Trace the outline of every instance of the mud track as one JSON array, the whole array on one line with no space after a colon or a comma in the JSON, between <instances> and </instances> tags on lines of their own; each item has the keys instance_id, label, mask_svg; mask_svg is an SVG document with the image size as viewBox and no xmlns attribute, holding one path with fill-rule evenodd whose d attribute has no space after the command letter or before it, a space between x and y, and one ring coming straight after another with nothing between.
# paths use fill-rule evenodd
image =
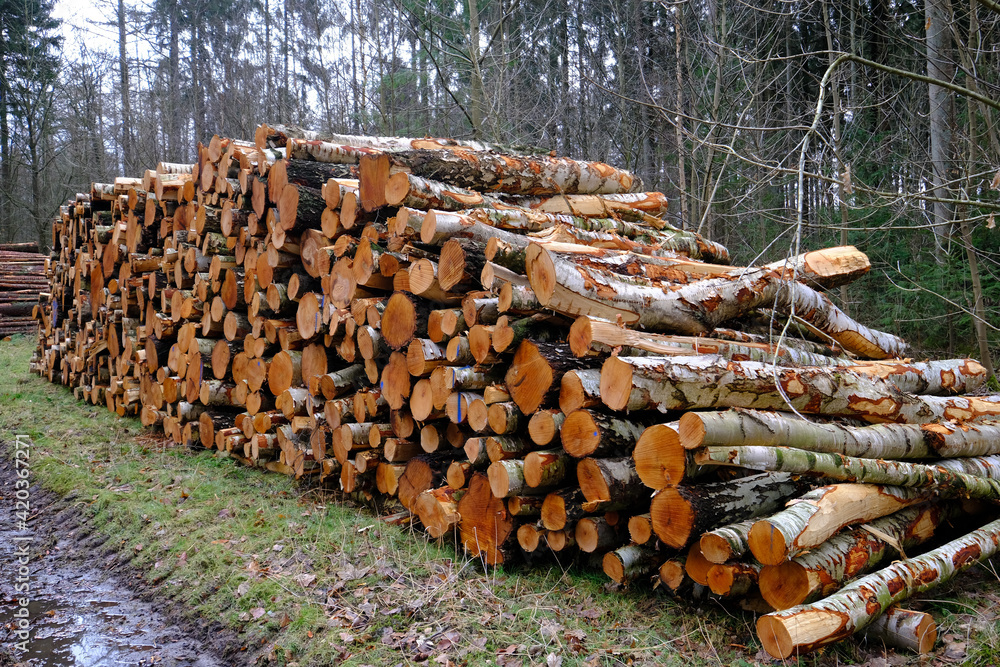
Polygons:
<instances>
[{"instance_id":1,"label":"mud track","mask_svg":"<svg viewBox=\"0 0 1000 667\"><path fill-rule=\"evenodd\" d=\"M162 665L166 667L222 667L251 664L253 657L241 651L238 637L218 624L192 619L178 603L159 597L157 587L146 582L142 573L129 565L126 553L114 550L106 537L88 527L82 499L69 496L62 498L35 485L29 488L30 511L25 531L18 525L15 463L9 458L13 446L0 442L0 666L16 664L51 667L98 667L128 665ZM19 631L20 600L28 599L28 640ZM30 574L26 583L19 567L27 548ZM24 583L31 587L24 593Z\"/></svg>"}]
</instances>

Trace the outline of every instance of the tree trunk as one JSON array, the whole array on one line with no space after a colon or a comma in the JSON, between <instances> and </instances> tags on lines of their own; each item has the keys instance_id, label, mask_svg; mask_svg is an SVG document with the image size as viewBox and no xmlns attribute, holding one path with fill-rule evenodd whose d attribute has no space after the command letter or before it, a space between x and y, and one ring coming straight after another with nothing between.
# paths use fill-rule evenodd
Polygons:
<instances>
[{"instance_id":1,"label":"tree trunk","mask_svg":"<svg viewBox=\"0 0 1000 667\"><path fill-rule=\"evenodd\" d=\"M937 638L937 625L930 613L907 610L892 606L865 628L865 636L869 641L880 642L894 648L910 651L923 655L932 652Z\"/></svg>"},{"instance_id":2,"label":"tree trunk","mask_svg":"<svg viewBox=\"0 0 1000 667\"><path fill-rule=\"evenodd\" d=\"M391 166L390 173L409 173L425 178L480 191L496 191L516 195L595 194L611 194L641 191L641 179L628 172L597 162L584 162L563 158L532 156L520 156L440 150L415 150L388 154Z\"/></svg>"},{"instance_id":3,"label":"tree trunk","mask_svg":"<svg viewBox=\"0 0 1000 667\"><path fill-rule=\"evenodd\" d=\"M853 582L837 593L815 603L765 615L757 621L758 636L767 652L777 658L787 658L794 654L806 653L847 637L871 623L890 606L947 581L963 570L994 555L1000 547L1000 519L919 557L897 562L884 569Z\"/></svg>"},{"instance_id":4,"label":"tree trunk","mask_svg":"<svg viewBox=\"0 0 1000 667\"><path fill-rule=\"evenodd\" d=\"M581 409L571 413L565 418L560 431L561 442L564 450L573 457L578 458L630 453L649 423L643 420L636 421L619 419L602 414L598 412Z\"/></svg>"},{"instance_id":5,"label":"tree trunk","mask_svg":"<svg viewBox=\"0 0 1000 667\"><path fill-rule=\"evenodd\" d=\"M749 533L756 519L747 519L703 533L699 543L701 551L706 560L713 563L721 563L740 558L749 550Z\"/></svg>"},{"instance_id":6,"label":"tree trunk","mask_svg":"<svg viewBox=\"0 0 1000 667\"><path fill-rule=\"evenodd\" d=\"M756 470L820 475L838 481L932 489L941 497L947 498L960 496L988 500L1000 499L1000 480L962 473L953 472L942 467L905 462L852 458L840 455L817 453L781 447L706 447L696 453L695 460L701 464L732 465Z\"/></svg>"},{"instance_id":7,"label":"tree trunk","mask_svg":"<svg viewBox=\"0 0 1000 667\"><path fill-rule=\"evenodd\" d=\"M587 315L646 329L651 331L694 335L704 333L727 321L747 314L760 307L773 307L780 312L794 315L839 343L846 349L865 357L878 359L905 355L907 344L895 336L870 329L848 317L824 295L801 283L784 279L768 268L751 269L738 275L703 280L688 284L677 284L656 268L655 258L641 259L642 276L624 267L639 259L634 254L614 251L587 254L585 266L571 255L561 255L535 243L526 250L527 275L537 298L547 308L572 317Z\"/></svg>"},{"instance_id":8,"label":"tree trunk","mask_svg":"<svg viewBox=\"0 0 1000 667\"><path fill-rule=\"evenodd\" d=\"M789 561L764 567L760 575L760 590L765 600L778 611L810 602L832 593L848 581L875 569L888 557L906 557L899 551L917 546L930 539L938 526L958 513L958 506L939 503L904 509L871 523L837 535Z\"/></svg>"},{"instance_id":9,"label":"tree trunk","mask_svg":"<svg viewBox=\"0 0 1000 667\"><path fill-rule=\"evenodd\" d=\"M468 491L458 503L458 512L463 518L460 524L460 536L466 550L471 557L481 557L487 565L498 565L508 561L511 538L515 535L514 523L503 502L490 491L490 482L485 474L475 473L470 481Z\"/></svg>"},{"instance_id":10,"label":"tree trunk","mask_svg":"<svg viewBox=\"0 0 1000 667\"><path fill-rule=\"evenodd\" d=\"M702 532L723 524L728 524L772 512L788 497L800 491L802 484L794 480L792 474L761 474L730 481L699 485L665 487L653 496L650 511L654 532L667 545L674 548L683 548L699 537Z\"/></svg>"},{"instance_id":11,"label":"tree trunk","mask_svg":"<svg viewBox=\"0 0 1000 667\"><path fill-rule=\"evenodd\" d=\"M844 368L805 367L801 368L778 367L758 362L724 361L714 356L681 358L659 357L609 357L601 369L601 399L612 410L656 409L662 411L732 407L781 410L793 409L805 414L855 417L874 422L928 423L951 420L972 420L1000 416L1000 404L995 397L952 397L918 396L901 392L888 381Z\"/></svg>"},{"instance_id":12,"label":"tree trunk","mask_svg":"<svg viewBox=\"0 0 1000 667\"><path fill-rule=\"evenodd\" d=\"M837 484L815 489L798 498L786 509L754 524L749 533L749 547L755 558L763 565L778 565L803 552L820 545L847 525L870 521L929 500L932 495L925 491L887 486L860 484Z\"/></svg>"},{"instance_id":13,"label":"tree trunk","mask_svg":"<svg viewBox=\"0 0 1000 667\"><path fill-rule=\"evenodd\" d=\"M703 446L787 446L799 449L864 458L903 459L947 458L969 456L982 456L1000 453L1000 424L994 422L974 423L943 422L936 424L879 424L860 427L834 423L819 423L793 417L787 414L752 410L738 410L722 412L688 412L679 421L678 435L683 448L694 449Z\"/></svg>"}]
</instances>

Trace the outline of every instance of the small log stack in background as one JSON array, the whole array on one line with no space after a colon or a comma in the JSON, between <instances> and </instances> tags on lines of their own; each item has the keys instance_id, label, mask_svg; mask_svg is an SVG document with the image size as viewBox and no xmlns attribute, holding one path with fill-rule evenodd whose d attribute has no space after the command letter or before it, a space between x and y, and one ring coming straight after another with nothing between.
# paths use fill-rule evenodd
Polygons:
<instances>
[{"instance_id":1,"label":"small log stack in background","mask_svg":"<svg viewBox=\"0 0 1000 667\"><path fill-rule=\"evenodd\" d=\"M912 362L904 341L852 320L823 294L868 272L868 258L853 247L823 249L761 267L730 267L726 248L664 222L667 199L610 165L546 156L506 155L483 145L445 140L316 135L292 128L261 126L253 142L213 138L194 165L161 164L141 176L95 186L64 206L53 228L51 307L38 315L42 331L33 369L91 401L161 428L177 442L212 449L246 464L291 475L336 480L346 493L395 497L435 537L454 534L468 552L490 565L547 554L595 564L621 584L653 581L685 595L744 599L773 610L758 623L761 643L776 657L811 650L862 629L920 651L933 645L934 620L891 605L992 554L1000 537L994 502L1000 494L1000 397L978 396L986 371L972 359ZM936 550L881 568L934 539ZM863 602L877 588L880 603Z\"/></svg>"},{"instance_id":2,"label":"small log stack in background","mask_svg":"<svg viewBox=\"0 0 1000 667\"><path fill-rule=\"evenodd\" d=\"M0 337L16 334L32 334L36 332L35 309L39 304L48 302L49 281L47 277L50 259L48 255L40 254L37 243L10 243L0 245Z\"/></svg>"}]
</instances>

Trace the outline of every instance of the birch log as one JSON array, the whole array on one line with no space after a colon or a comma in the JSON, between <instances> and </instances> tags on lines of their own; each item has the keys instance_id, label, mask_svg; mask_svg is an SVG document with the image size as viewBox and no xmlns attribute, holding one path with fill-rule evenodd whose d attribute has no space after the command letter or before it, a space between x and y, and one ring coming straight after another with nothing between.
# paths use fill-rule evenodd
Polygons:
<instances>
[{"instance_id":1,"label":"birch log","mask_svg":"<svg viewBox=\"0 0 1000 667\"><path fill-rule=\"evenodd\" d=\"M801 490L801 485L788 474L762 474L729 481L710 484L666 487L655 494L651 502L650 513L654 532L666 545L676 548L684 547L706 530L721 524L726 524L765 514L778 508L785 499Z\"/></svg>"},{"instance_id":2,"label":"birch log","mask_svg":"<svg viewBox=\"0 0 1000 667\"><path fill-rule=\"evenodd\" d=\"M878 459L864 459L778 447L707 447L696 452L695 461L703 465L717 464L738 466L761 471L778 471L797 474L814 474L840 481L932 489L941 498L965 497L995 501L1000 499L1000 480L954 472L938 466Z\"/></svg>"},{"instance_id":3,"label":"birch log","mask_svg":"<svg viewBox=\"0 0 1000 667\"><path fill-rule=\"evenodd\" d=\"M517 195L597 194L629 193L641 190L641 179L630 173L599 162L585 162L564 158L540 156L516 156L454 149L450 150L418 150L389 153L390 174L402 172L458 186L481 191L496 191Z\"/></svg>"},{"instance_id":4,"label":"birch log","mask_svg":"<svg viewBox=\"0 0 1000 667\"><path fill-rule=\"evenodd\" d=\"M687 413L679 421L678 434L682 445L688 449L709 446L729 445L786 446L818 452L835 453L864 458L902 459L947 458L1000 454L1000 422L969 423L945 422L935 424L879 424L860 427L834 423L819 423L796 418L790 414L747 410L736 411Z\"/></svg>"},{"instance_id":5,"label":"birch log","mask_svg":"<svg viewBox=\"0 0 1000 667\"><path fill-rule=\"evenodd\" d=\"M775 657L784 659L794 654L806 653L847 637L871 623L891 605L925 591L950 579L963 570L994 555L1000 547L1000 520L995 520L979 529L919 557L896 562L884 569L859 579L833 595L810 605L804 605L762 616L757 623L758 636L767 652Z\"/></svg>"},{"instance_id":6,"label":"birch log","mask_svg":"<svg viewBox=\"0 0 1000 667\"><path fill-rule=\"evenodd\" d=\"M767 268L750 269L738 275L680 284L672 281L674 276L651 258L615 251L588 254L582 257L559 254L534 243L526 251L527 276L540 304L567 316L591 315L656 332L692 334L704 333L725 322L762 307L770 307L787 314L792 313L836 341L846 349L866 358L880 359L905 355L907 344L893 335L869 329L849 317L822 294L801 283L784 279L774 270Z\"/></svg>"},{"instance_id":7,"label":"birch log","mask_svg":"<svg viewBox=\"0 0 1000 667\"><path fill-rule=\"evenodd\" d=\"M783 511L755 523L749 532L749 547L755 558L763 565L778 565L805 551L821 544L847 525L874 520L930 499L931 493L914 489L868 484L836 484L815 489L798 498Z\"/></svg>"},{"instance_id":8,"label":"birch log","mask_svg":"<svg viewBox=\"0 0 1000 667\"><path fill-rule=\"evenodd\" d=\"M759 585L763 597L777 611L813 601L837 590L847 581L876 569L886 558L900 556L900 550L904 551L930 540L941 523L958 514L958 506L938 503L902 509L893 514L834 536L809 551L783 563L765 566L760 573Z\"/></svg>"},{"instance_id":9,"label":"birch log","mask_svg":"<svg viewBox=\"0 0 1000 667\"><path fill-rule=\"evenodd\" d=\"M1000 403L996 397L953 397L919 396L902 392L889 382L845 368L803 367L783 367L757 362L728 361L715 356L706 355L694 357L609 357L603 365L601 375L601 399L612 410L633 410L656 409L662 411L730 407L779 410L794 409L801 413L856 417L873 422L899 422L917 424L953 420L986 419L1000 417Z\"/></svg>"}]
</instances>

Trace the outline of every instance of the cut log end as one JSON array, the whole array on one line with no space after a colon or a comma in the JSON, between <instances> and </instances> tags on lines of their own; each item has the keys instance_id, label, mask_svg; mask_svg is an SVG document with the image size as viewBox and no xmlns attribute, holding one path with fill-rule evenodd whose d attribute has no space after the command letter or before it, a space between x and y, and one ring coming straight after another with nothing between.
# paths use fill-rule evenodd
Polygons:
<instances>
[{"instance_id":1,"label":"cut log end","mask_svg":"<svg viewBox=\"0 0 1000 667\"><path fill-rule=\"evenodd\" d=\"M612 410L622 410L626 407L631 392L633 381L632 367L614 356L607 359L601 368L600 393L602 401Z\"/></svg>"},{"instance_id":2,"label":"cut log end","mask_svg":"<svg viewBox=\"0 0 1000 667\"><path fill-rule=\"evenodd\" d=\"M687 465L687 455L680 445L677 432L672 426L663 424L651 426L645 430L637 441L633 456L636 466L636 472L643 484L652 489L659 489L671 484L677 484L683 479Z\"/></svg>"},{"instance_id":3,"label":"cut log end","mask_svg":"<svg viewBox=\"0 0 1000 667\"><path fill-rule=\"evenodd\" d=\"M791 657L794 649L793 639L781 620L768 616L761 616L757 622L757 629L758 637L767 653L776 658L785 659Z\"/></svg>"},{"instance_id":4,"label":"cut log end","mask_svg":"<svg viewBox=\"0 0 1000 667\"><path fill-rule=\"evenodd\" d=\"M755 522L749 533L748 543L751 551L761 564L774 566L783 563L788 560L789 548L784 535L774 526L766 520Z\"/></svg>"},{"instance_id":5,"label":"cut log end","mask_svg":"<svg viewBox=\"0 0 1000 667\"><path fill-rule=\"evenodd\" d=\"M682 496L674 487L667 487L660 490L651 502L650 513L653 530L658 537L667 545L676 548L681 548L688 544L694 519L694 515L689 501Z\"/></svg>"},{"instance_id":6,"label":"cut log end","mask_svg":"<svg viewBox=\"0 0 1000 667\"><path fill-rule=\"evenodd\" d=\"M698 413L690 412L681 416L678 426L678 435L683 446L687 449L694 449L701 445L704 440L706 434L706 430L703 421Z\"/></svg>"},{"instance_id":7,"label":"cut log end","mask_svg":"<svg viewBox=\"0 0 1000 667\"><path fill-rule=\"evenodd\" d=\"M805 568L792 560L775 566L766 566L762 568L759 577L759 587L763 598L776 610L787 609L803 603L811 589L808 574Z\"/></svg>"}]
</instances>

